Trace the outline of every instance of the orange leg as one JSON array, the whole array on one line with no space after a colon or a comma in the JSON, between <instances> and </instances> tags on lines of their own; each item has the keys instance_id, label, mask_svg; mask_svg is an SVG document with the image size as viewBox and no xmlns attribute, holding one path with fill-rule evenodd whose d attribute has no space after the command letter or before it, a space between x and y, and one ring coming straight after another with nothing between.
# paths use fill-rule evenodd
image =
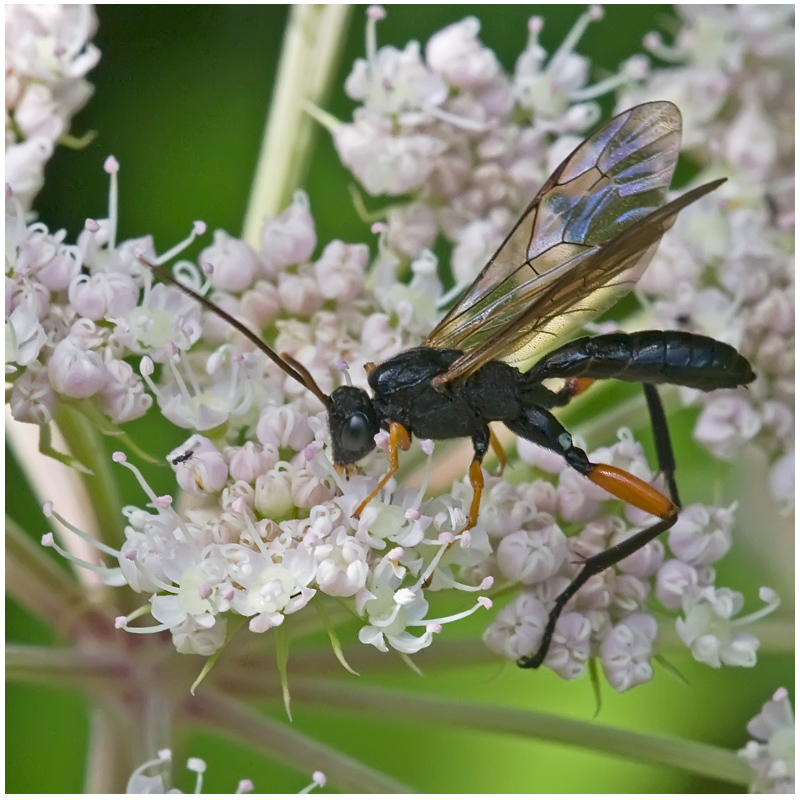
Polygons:
<instances>
[{"instance_id":1,"label":"orange leg","mask_svg":"<svg viewBox=\"0 0 800 800\"><path fill-rule=\"evenodd\" d=\"M502 475L504 470L508 463L508 458L499 440L492 430L493 429L489 428L490 444L491 447L498 459L499 464L497 472L498 477Z\"/></svg>"},{"instance_id":2,"label":"orange leg","mask_svg":"<svg viewBox=\"0 0 800 800\"><path fill-rule=\"evenodd\" d=\"M458 533L463 533L471 529L477 524L482 493L484 486L483 474L480 461L475 459L470 463L469 474L470 483L473 489L473 496L465 527Z\"/></svg>"},{"instance_id":3,"label":"orange leg","mask_svg":"<svg viewBox=\"0 0 800 800\"><path fill-rule=\"evenodd\" d=\"M389 480L397 471L399 467L398 449L406 450L410 447L411 441L411 436L406 428L401 423L391 422L389 432L389 447L388 452L389 464L389 468L387 472L381 479L374 489L364 500L359 506L353 515L357 520L366 507L379 493Z\"/></svg>"},{"instance_id":4,"label":"orange leg","mask_svg":"<svg viewBox=\"0 0 800 800\"><path fill-rule=\"evenodd\" d=\"M586 476L590 480L616 497L646 512L665 520L677 515L679 508L673 501L643 481L620 469L606 464L593 464L590 472Z\"/></svg>"}]
</instances>

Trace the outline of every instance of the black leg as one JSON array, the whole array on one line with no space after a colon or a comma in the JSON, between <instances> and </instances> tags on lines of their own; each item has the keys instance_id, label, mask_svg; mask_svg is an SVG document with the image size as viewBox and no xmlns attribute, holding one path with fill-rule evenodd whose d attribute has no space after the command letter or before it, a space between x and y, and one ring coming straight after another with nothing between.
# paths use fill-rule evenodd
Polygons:
<instances>
[{"instance_id":1,"label":"black leg","mask_svg":"<svg viewBox=\"0 0 800 800\"><path fill-rule=\"evenodd\" d=\"M659 470L665 477L671 498L677 506L681 507L675 476L676 465L667 422L662 402L655 386L646 383L642 384L648 408L654 439Z\"/></svg>"},{"instance_id":2,"label":"black leg","mask_svg":"<svg viewBox=\"0 0 800 800\"><path fill-rule=\"evenodd\" d=\"M539 649L533 656L520 658L517 663L522 668L537 668L542 664L547 654L558 619L566 604L589 579L640 549L674 524L677 519L679 509L677 503L666 498L647 484L623 471L608 465L591 463L585 453L573 445L571 436L551 413L542 408L528 408L520 418L506 424L513 432L562 455L570 466L615 496L661 518L659 522L637 533L625 541L587 559L580 573L556 599L550 611ZM659 460L666 453L666 466L668 471L672 454L661 405L656 394L656 414L660 409L663 426L656 422L661 440ZM671 468L674 474L674 459Z\"/></svg>"}]
</instances>

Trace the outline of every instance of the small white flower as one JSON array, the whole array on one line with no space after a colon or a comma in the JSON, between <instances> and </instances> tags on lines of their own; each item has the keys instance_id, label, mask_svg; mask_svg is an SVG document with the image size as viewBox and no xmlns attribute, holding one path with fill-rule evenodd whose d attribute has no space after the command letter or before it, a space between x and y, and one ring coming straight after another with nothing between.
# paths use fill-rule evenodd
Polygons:
<instances>
[{"instance_id":1,"label":"small white flower","mask_svg":"<svg viewBox=\"0 0 800 800\"><path fill-rule=\"evenodd\" d=\"M668 543L673 553L684 562L697 566L708 565L720 560L730 549L736 504L726 509L694 504L681 510L680 516L674 526L669 530Z\"/></svg>"},{"instance_id":2,"label":"small white flower","mask_svg":"<svg viewBox=\"0 0 800 800\"><path fill-rule=\"evenodd\" d=\"M602 666L609 684L618 692L624 692L633 687L647 682L652 678L653 669L650 663L654 643L658 630L656 619L648 614L631 614L605 635L600 650Z\"/></svg>"},{"instance_id":3,"label":"small white flower","mask_svg":"<svg viewBox=\"0 0 800 800\"><path fill-rule=\"evenodd\" d=\"M761 712L750 721L747 726L748 733L754 738L737 754L749 763L755 772L755 780L751 783L750 791L757 793L780 793L795 794L795 736L794 715L786 689L781 688L776 691L772 698L763 705Z\"/></svg>"},{"instance_id":4,"label":"small white flower","mask_svg":"<svg viewBox=\"0 0 800 800\"><path fill-rule=\"evenodd\" d=\"M556 574L567 556L567 538L549 514L539 514L528 524L526 529L506 536L501 540L497 552L497 561L503 575L513 581L525 584L538 583Z\"/></svg>"},{"instance_id":5,"label":"small white flower","mask_svg":"<svg viewBox=\"0 0 800 800\"><path fill-rule=\"evenodd\" d=\"M756 662L756 652L759 646L759 640L750 634L734 632L733 618L744 606L743 594L731 590L707 587L683 594L682 605L685 619L676 619L676 629L681 639L690 649L695 659L718 669L723 663L730 666L753 667Z\"/></svg>"},{"instance_id":6,"label":"small white flower","mask_svg":"<svg viewBox=\"0 0 800 800\"><path fill-rule=\"evenodd\" d=\"M508 605L504 607L483 634L483 640L489 649L512 660L532 656L539 647L547 620L547 610L542 602L529 592L523 591Z\"/></svg>"}]
</instances>

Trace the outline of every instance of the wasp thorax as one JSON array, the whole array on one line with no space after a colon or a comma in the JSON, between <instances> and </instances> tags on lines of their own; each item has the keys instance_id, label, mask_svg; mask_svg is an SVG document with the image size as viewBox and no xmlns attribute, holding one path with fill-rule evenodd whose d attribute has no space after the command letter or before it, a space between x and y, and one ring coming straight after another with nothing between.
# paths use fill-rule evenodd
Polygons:
<instances>
[{"instance_id":1,"label":"wasp thorax","mask_svg":"<svg viewBox=\"0 0 800 800\"><path fill-rule=\"evenodd\" d=\"M369 395L363 390L343 385L331 394L328 416L334 462L339 465L353 464L375 448L374 436L380 431L379 419Z\"/></svg>"}]
</instances>

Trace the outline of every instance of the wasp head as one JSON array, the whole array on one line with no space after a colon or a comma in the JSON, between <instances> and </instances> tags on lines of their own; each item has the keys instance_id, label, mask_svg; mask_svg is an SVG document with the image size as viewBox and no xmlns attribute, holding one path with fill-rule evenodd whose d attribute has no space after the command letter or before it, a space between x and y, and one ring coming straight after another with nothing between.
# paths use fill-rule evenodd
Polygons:
<instances>
[{"instance_id":1,"label":"wasp head","mask_svg":"<svg viewBox=\"0 0 800 800\"><path fill-rule=\"evenodd\" d=\"M378 415L369 396L364 390L349 386L342 386L332 392L328 409L328 419L335 466L352 465L369 453L375 448L374 436L380 431L380 424Z\"/></svg>"}]
</instances>

